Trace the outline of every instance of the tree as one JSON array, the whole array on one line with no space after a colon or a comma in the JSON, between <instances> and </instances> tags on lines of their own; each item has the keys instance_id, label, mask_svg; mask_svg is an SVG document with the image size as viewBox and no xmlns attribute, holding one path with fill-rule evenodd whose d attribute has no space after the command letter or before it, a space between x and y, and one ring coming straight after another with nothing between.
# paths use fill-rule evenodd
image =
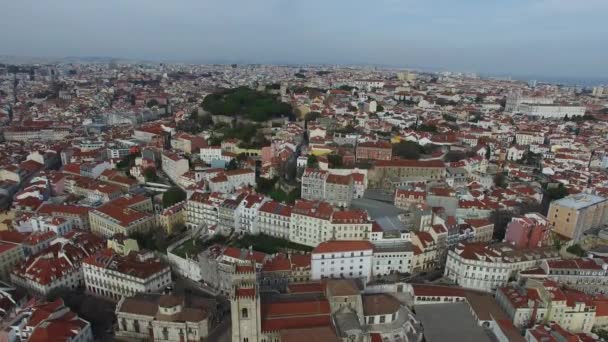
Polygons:
<instances>
[{"instance_id":1,"label":"tree","mask_svg":"<svg viewBox=\"0 0 608 342\"><path fill-rule=\"evenodd\" d=\"M445 155L444 160L447 162L456 162L466 158L464 157L466 157L464 152L455 150L451 150L453 151L450 151Z\"/></svg>"},{"instance_id":2,"label":"tree","mask_svg":"<svg viewBox=\"0 0 608 342\"><path fill-rule=\"evenodd\" d=\"M422 124L417 127L417 130L421 131L426 132L436 133L437 131L437 127L434 125L430 125Z\"/></svg>"},{"instance_id":3,"label":"tree","mask_svg":"<svg viewBox=\"0 0 608 342\"><path fill-rule=\"evenodd\" d=\"M331 168L339 168L343 166L343 159L341 155L337 154L331 154L327 156L330 169Z\"/></svg>"},{"instance_id":4,"label":"tree","mask_svg":"<svg viewBox=\"0 0 608 342\"><path fill-rule=\"evenodd\" d=\"M584 257L586 255L586 251L578 244L574 244L566 249L567 252L578 256L580 257Z\"/></svg>"},{"instance_id":5,"label":"tree","mask_svg":"<svg viewBox=\"0 0 608 342\"><path fill-rule=\"evenodd\" d=\"M144 170L144 177L146 182L156 182L158 179L158 175L157 177L156 171L153 167L149 167Z\"/></svg>"},{"instance_id":6,"label":"tree","mask_svg":"<svg viewBox=\"0 0 608 342\"><path fill-rule=\"evenodd\" d=\"M155 99L151 99L151 100L146 103L148 104L146 104L148 108L153 108L151 107L157 106L159 105L158 101Z\"/></svg>"},{"instance_id":7,"label":"tree","mask_svg":"<svg viewBox=\"0 0 608 342\"><path fill-rule=\"evenodd\" d=\"M318 118L322 116L321 115L319 112L315 111L311 111L305 115L305 121L314 121Z\"/></svg>"},{"instance_id":8,"label":"tree","mask_svg":"<svg viewBox=\"0 0 608 342\"><path fill-rule=\"evenodd\" d=\"M235 160L237 159L231 159L229 163L227 164L226 169L229 170L233 170L238 169L239 166L237 161Z\"/></svg>"},{"instance_id":9,"label":"tree","mask_svg":"<svg viewBox=\"0 0 608 342\"><path fill-rule=\"evenodd\" d=\"M412 159L416 160L420 158L420 151L419 146L417 143L409 141L403 141L393 145L393 154L400 157L404 159Z\"/></svg>"},{"instance_id":10,"label":"tree","mask_svg":"<svg viewBox=\"0 0 608 342\"><path fill-rule=\"evenodd\" d=\"M186 200L186 193L181 189L177 187L172 187L165 192L162 197L163 207L166 208L172 206L172 205L182 201Z\"/></svg>"},{"instance_id":11,"label":"tree","mask_svg":"<svg viewBox=\"0 0 608 342\"><path fill-rule=\"evenodd\" d=\"M256 181L256 191L259 193L265 194L269 194L274 189L278 179L277 177L276 177L272 179L260 178Z\"/></svg>"},{"instance_id":12,"label":"tree","mask_svg":"<svg viewBox=\"0 0 608 342\"><path fill-rule=\"evenodd\" d=\"M561 183L556 187L548 188L546 191L550 201L558 200L565 197L569 195L569 193L568 189L564 187L565 186Z\"/></svg>"},{"instance_id":13,"label":"tree","mask_svg":"<svg viewBox=\"0 0 608 342\"><path fill-rule=\"evenodd\" d=\"M486 150L485 159L488 160L491 158L491 154L492 155L490 146L486 146Z\"/></svg>"},{"instance_id":14,"label":"tree","mask_svg":"<svg viewBox=\"0 0 608 342\"><path fill-rule=\"evenodd\" d=\"M498 173L493 177L494 184L496 187L500 187L504 188L507 186L506 179L505 175L502 173Z\"/></svg>"},{"instance_id":15,"label":"tree","mask_svg":"<svg viewBox=\"0 0 608 342\"><path fill-rule=\"evenodd\" d=\"M307 167L311 168L315 168L318 167L318 160L316 156L314 155L309 155L307 159Z\"/></svg>"},{"instance_id":16,"label":"tree","mask_svg":"<svg viewBox=\"0 0 608 342\"><path fill-rule=\"evenodd\" d=\"M378 112L384 112L385 109L384 108L382 105L378 104L376 110Z\"/></svg>"}]
</instances>

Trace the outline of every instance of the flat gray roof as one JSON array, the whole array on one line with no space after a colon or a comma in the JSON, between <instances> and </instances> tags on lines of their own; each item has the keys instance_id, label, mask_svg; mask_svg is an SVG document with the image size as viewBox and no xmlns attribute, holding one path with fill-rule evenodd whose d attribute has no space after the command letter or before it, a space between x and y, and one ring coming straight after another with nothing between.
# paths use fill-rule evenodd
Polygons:
<instances>
[{"instance_id":1,"label":"flat gray roof","mask_svg":"<svg viewBox=\"0 0 608 342\"><path fill-rule=\"evenodd\" d=\"M601 202L607 200L604 198L596 195L590 194L586 194L582 193L565 197L556 201L556 205L557 204L564 207L575 209L581 209Z\"/></svg>"},{"instance_id":2,"label":"flat gray roof","mask_svg":"<svg viewBox=\"0 0 608 342\"><path fill-rule=\"evenodd\" d=\"M427 342L462 341L488 342L492 341L489 336L482 327L478 325L470 311L468 303L446 303L444 304L424 304L415 306L416 316L423 326L424 335Z\"/></svg>"}]
</instances>

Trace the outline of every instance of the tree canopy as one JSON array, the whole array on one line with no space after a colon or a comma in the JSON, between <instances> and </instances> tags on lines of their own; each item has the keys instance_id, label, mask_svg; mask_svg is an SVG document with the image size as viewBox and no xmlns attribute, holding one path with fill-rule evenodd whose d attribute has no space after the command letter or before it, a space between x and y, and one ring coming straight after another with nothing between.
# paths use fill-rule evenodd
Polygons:
<instances>
[{"instance_id":1,"label":"tree canopy","mask_svg":"<svg viewBox=\"0 0 608 342\"><path fill-rule=\"evenodd\" d=\"M420 158L420 147L417 143L409 141L402 141L393 145L393 155L398 156L404 159L414 159L416 160Z\"/></svg>"},{"instance_id":2,"label":"tree canopy","mask_svg":"<svg viewBox=\"0 0 608 342\"><path fill-rule=\"evenodd\" d=\"M186 200L186 194L184 191L177 187L173 187L169 189L164 193L162 199L164 209L165 208L169 207L176 203Z\"/></svg>"},{"instance_id":3,"label":"tree canopy","mask_svg":"<svg viewBox=\"0 0 608 342\"><path fill-rule=\"evenodd\" d=\"M230 89L215 93L206 96L202 103L202 106L204 110L214 115L243 116L254 121L261 122L269 120L273 118L290 115L292 111L291 105L279 101L276 96L265 92L261 92L244 87Z\"/></svg>"}]
</instances>

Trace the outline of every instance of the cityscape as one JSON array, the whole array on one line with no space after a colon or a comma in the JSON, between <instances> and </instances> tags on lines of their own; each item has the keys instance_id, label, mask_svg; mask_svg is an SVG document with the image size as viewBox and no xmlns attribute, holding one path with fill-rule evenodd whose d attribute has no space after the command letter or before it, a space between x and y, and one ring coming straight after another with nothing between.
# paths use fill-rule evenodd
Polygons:
<instances>
[{"instance_id":1,"label":"cityscape","mask_svg":"<svg viewBox=\"0 0 608 342\"><path fill-rule=\"evenodd\" d=\"M600 0L540 0L489 5L467 0L458 5L437 0L424 3L415 0L341 3L258 1L158 3L137 1L76 3L70 0L35 5L26 0L1 5L0 29L11 34L0 38L0 342L87 342L91 341L242 342L565 342L608 341L608 65L600 46L608 31L601 28L608 5Z\"/></svg>"}]
</instances>

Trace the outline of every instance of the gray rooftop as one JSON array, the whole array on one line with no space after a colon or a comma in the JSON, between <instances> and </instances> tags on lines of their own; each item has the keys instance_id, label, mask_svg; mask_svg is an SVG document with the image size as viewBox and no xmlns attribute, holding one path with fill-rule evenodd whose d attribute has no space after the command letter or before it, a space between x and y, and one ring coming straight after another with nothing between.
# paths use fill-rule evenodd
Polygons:
<instances>
[{"instance_id":1,"label":"gray rooftop","mask_svg":"<svg viewBox=\"0 0 608 342\"><path fill-rule=\"evenodd\" d=\"M417 318L422 324L424 331L424 335L427 342L461 341L490 342L490 338L480 326L478 326L469 309L469 305L465 303L447 303L445 304L433 304L417 305L415 309Z\"/></svg>"},{"instance_id":2,"label":"gray rooftop","mask_svg":"<svg viewBox=\"0 0 608 342\"><path fill-rule=\"evenodd\" d=\"M594 205L601 202L606 201L606 199L602 197L590 194L586 194L580 193L582 194L571 195L555 201L555 204L564 207L575 209L582 209L586 207Z\"/></svg>"}]
</instances>

